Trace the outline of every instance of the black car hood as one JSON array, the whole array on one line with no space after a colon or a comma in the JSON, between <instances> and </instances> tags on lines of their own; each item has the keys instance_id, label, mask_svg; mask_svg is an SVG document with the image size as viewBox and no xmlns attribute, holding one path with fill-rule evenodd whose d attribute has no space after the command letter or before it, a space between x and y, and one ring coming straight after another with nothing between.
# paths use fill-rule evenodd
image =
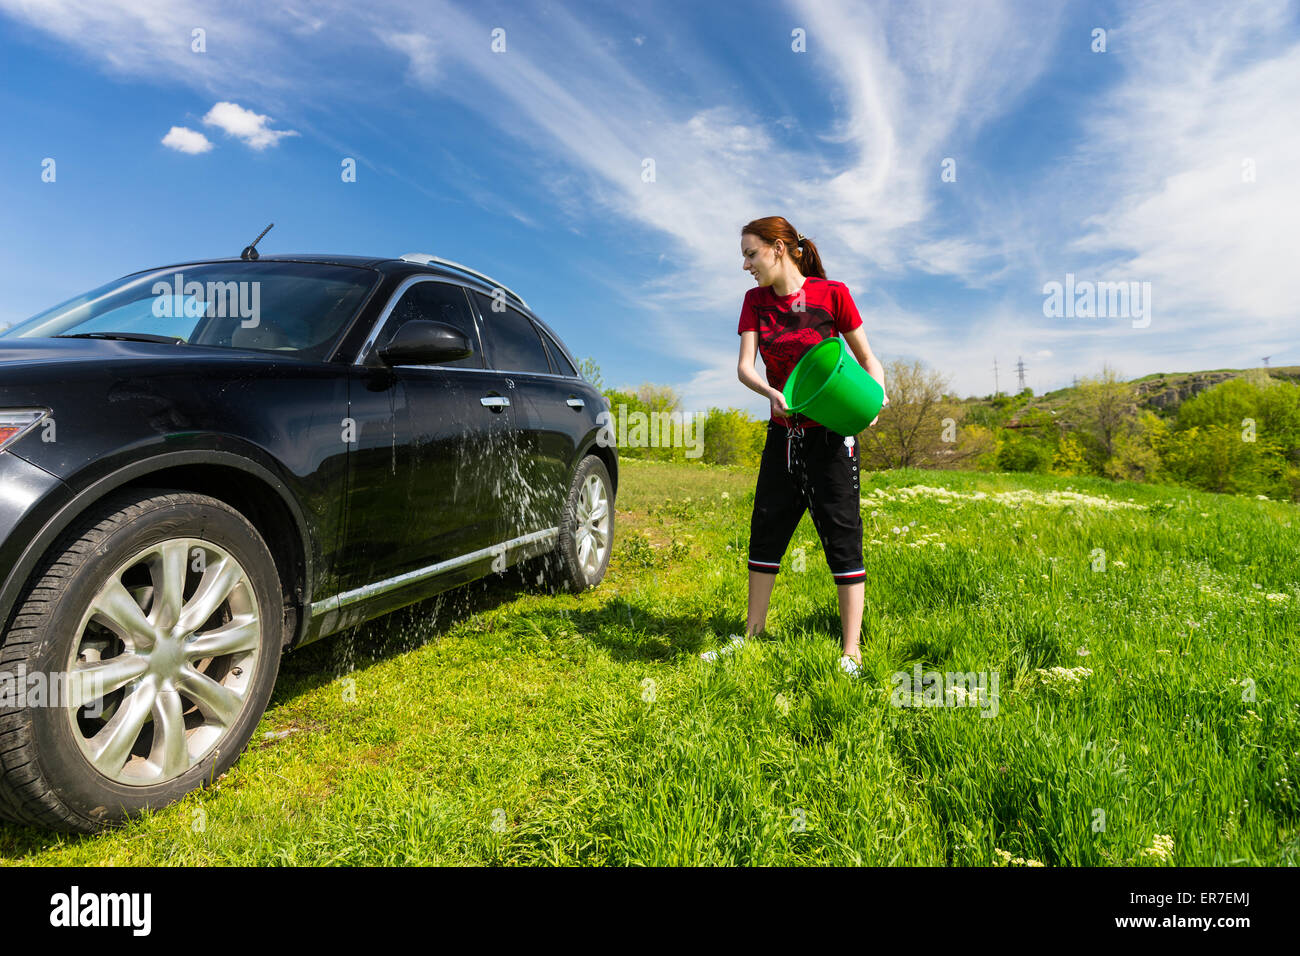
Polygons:
<instances>
[{"instance_id":1,"label":"black car hood","mask_svg":"<svg viewBox=\"0 0 1300 956\"><path fill-rule=\"evenodd\" d=\"M0 338L0 367L12 365L33 365L117 361L143 361L176 360L187 362L199 360L270 362L281 361L298 361L292 352L273 352L223 347L182 345L102 339L66 338ZM4 372L0 369L0 385L4 380Z\"/></svg>"}]
</instances>

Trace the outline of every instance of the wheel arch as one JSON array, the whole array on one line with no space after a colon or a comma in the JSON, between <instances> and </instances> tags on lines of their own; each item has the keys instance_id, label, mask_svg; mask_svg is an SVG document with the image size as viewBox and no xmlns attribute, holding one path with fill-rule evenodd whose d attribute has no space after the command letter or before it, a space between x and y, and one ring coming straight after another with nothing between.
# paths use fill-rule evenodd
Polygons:
<instances>
[{"instance_id":1,"label":"wheel arch","mask_svg":"<svg viewBox=\"0 0 1300 956\"><path fill-rule=\"evenodd\" d=\"M595 455L603 462L609 474L612 485L612 495L616 498L619 484L618 461L617 453L613 446L600 443L598 439L600 434L600 430L595 430L586 437L578 452L570 470L572 472L587 455Z\"/></svg>"},{"instance_id":2,"label":"wheel arch","mask_svg":"<svg viewBox=\"0 0 1300 956\"><path fill-rule=\"evenodd\" d=\"M308 525L290 490L273 472L259 463L233 453L214 450L195 450L159 454L127 465L89 483L50 515L0 587L0 625L7 623L23 591L43 557L70 526L108 496L132 488L196 492L220 500L240 512L259 531L270 550L278 572L284 604L284 644L289 647L299 641L307 624L315 562ZM75 487L75 475L67 483Z\"/></svg>"}]
</instances>

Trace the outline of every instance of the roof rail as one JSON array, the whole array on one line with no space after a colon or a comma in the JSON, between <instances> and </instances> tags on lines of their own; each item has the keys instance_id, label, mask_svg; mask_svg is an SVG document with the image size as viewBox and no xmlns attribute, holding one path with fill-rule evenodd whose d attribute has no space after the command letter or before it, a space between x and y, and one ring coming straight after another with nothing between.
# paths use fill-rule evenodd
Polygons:
<instances>
[{"instance_id":1,"label":"roof rail","mask_svg":"<svg viewBox=\"0 0 1300 956\"><path fill-rule=\"evenodd\" d=\"M476 277L496 288L500 288L516 300L527 309L527 304L517 293L496 280L482 273L463 265L437 256L420 253L410 253L401 256L400 260L427 265L433 263L460 271Z\"/></svg>"}]
</instances>

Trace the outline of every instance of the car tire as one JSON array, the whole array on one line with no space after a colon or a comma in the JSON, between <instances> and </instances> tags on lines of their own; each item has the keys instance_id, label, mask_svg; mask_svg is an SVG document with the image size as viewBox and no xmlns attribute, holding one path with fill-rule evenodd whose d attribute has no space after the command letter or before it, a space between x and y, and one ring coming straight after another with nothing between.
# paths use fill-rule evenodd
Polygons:
<instances>
[{"instance_id":1,"label":"car tire","mask_svg":"<svg viewBox=\"0 0 1300 956\"><path fill-rule=\"evenodd\" d=\"M607 468L598 456L590 455L583 458L576 469L563 507L555 549L537 562L541 565L540 578L551 590L577 592L597 586L605 575L612 551L615 517L613 488Z\"/></svg>"},{"instance_id":2,"label":"car tire","mask_svg":"<svg viewBox=\"0 0 1300 956\"><path fill-rule=\"evenodd\" d=\"M283 599L274 559L254 525L224 502L195 493L136 489L107 499L59 539L35 572L0 643L0 674L10 678L9 697L0 697L0 818L72 832L95 832L149 808L162 807L223 775L242 753L265 711L278 673L284 630ZM32 674L46 681L43 701L32 696ZM12 694L25 681L26 695Z\"/></svg>"}]
</instances>

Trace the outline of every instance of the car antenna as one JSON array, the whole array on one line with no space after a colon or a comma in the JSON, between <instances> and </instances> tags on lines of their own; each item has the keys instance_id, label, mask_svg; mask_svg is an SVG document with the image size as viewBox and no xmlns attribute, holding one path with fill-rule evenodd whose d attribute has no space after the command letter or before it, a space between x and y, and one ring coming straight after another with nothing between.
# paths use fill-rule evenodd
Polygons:
<instances>
[{"instance_id":1,"label":"car antenna","mask_svg":"<svg viewBox=\"0 0 1300 956\"><path fill-rule=\"evenodd\" d=\"M274 223L270 223L252 243L243 249L240 256L241 260L252 261L260 257L255 247L267 233L274 227Z\"/></svg>"}]
</instances>

